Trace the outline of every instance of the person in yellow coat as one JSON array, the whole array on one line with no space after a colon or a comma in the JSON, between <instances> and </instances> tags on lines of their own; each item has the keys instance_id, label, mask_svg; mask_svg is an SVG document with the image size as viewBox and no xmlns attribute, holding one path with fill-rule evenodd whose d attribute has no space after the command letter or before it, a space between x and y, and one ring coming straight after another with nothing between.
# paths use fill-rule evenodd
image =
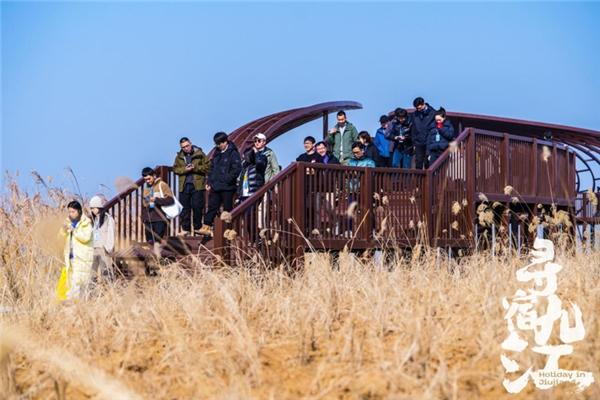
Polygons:
<instances>
[{"instance_id":1,"label":"person in yellow coat","mask_svg":"<svg viewBox=\"0 0 600 400\"><path fill-rule=\"evenodd\" d=\"M77 201L73 201L68 204L68 217L64 225L61 230L61 234L66 238L64 253L65 265L67 269L68 283L67 299L77 299L85 296L91 280L91 276L94 250L93 243L93 228L90 219L83 213L81 204Z\"/></svg>"}]
</instances>

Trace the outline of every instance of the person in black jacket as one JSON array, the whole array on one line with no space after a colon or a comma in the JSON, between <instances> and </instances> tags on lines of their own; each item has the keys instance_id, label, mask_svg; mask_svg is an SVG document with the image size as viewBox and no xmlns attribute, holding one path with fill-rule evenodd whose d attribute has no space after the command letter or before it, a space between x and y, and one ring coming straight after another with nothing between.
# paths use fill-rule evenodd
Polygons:
<instances>
[{"instance_id":1,"label":"person in black jacket","mask_svg":"<svg viewBox=\"0 0 600 400\"><path fill-rule=\"evenodd\" d=\"M411 132L412 139L415 150L415 169L421 169L428 167L426 156L427 137L434 123L434 115L436 110L427 103L425 101L422 97L418 97L412 102L415 109L413 116L413 122Z\"/></svg>"},{"instance_id":2,"label":"person in black jacket","mask_svg":"<svg viewBox=\"0 0 600 400\"><path fill-rule=\"evenodd\" d=\"M382 167L381 161L379 156L379 152L373 141L371 135L366 131L361 131L358 136L359 141L363 146L363 150L366 157L374 161L377 167Z\"/></svg>"},{"instance_id":3,"label":"person in black jacket","mask_svg":"<svg viewBox=\"0 0 600 400\"><path fill-rule=\"evenodd\" d=\"M236 191L237 184L237 180L242 168L240 155L235 145L229 141L226 133L219 132L214 135L214 141L216 146L215 153L211 160L209 172L207 178L207 184L206 188L209 192L208 205L208 209L204 220L204 224L198 233L205 235L212 235L212 225L215 217L222 205L224 211L230 211L233 206L233 198Z\"/></svg>"},{"instance_id":4,"label":"person in black jacket","mask_svg":"<svg viewBox=\"0 0 600 400\"><path fill-rule=\"evenodd\" d=\"M296 161L301 162L320 162L320 157L315 150L315 145L316 139L312 136L307 136L304 140L304 144L305 152L296 158Z\"/></svg>"},{"instance_id":5,"label":"person in black jacket","mask_svg":"<svg viewBox=\"0 0 600 400\"><path fill-rule=\"evenodd\" d=\"M444 151L449 147L449 143L455 139L455 133L454 128L450 121L446 117L445 109L441 107L435 114L435 125L430 130L427 143L427 153L429 165L433 164Z\"/></svg>"},{"instance_id":6,"label":"person in black jacket","mask_svg":"<svg viewBox=\"0 0 600 400\"><path fill-rule=\"evenodd\" d=\"M241 202L248 198L264 185L265 181L265 172L268 161L263 151L257 151L255 146L244 153L244 158L242 162L242 170L238 178L238 192L238 200Z\"/></svg>"},{"instance_id":7,"label":"person in black jacket","mask_svg":"<svg viewBox=\"0 0 600 400\"><path fill-rule=\"evenodd\" d=\"M328 152L328 147L326 142L325 141L321 141L316 144L316 150L319 155L320 155L321 159L319 162L326 164L331 164L333 165L340 164L339 160L329 151Z\"/></svg>"},{"instance_id":8,"label":"person in black jacket","mask_svg":"<svg viewBox=\"0 0 600 400\"><path fill-rule=\"evenodd\" d=\"M414 148L411 137L412 123L413 118L404 108L397 108L394 112L394 119L388 124L384 134L385 138L393 142L394 144L394 148L392 156L392 167L398 168L397 167L406 169L411 168L412 162L412 157L414 153Z\"/></svg>"}]
</instances>

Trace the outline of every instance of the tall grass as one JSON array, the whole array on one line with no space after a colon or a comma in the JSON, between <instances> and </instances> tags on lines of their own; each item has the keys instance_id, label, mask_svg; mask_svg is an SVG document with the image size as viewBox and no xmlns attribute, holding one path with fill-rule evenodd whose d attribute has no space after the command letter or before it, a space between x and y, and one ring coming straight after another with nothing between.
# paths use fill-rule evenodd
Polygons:
<instances>
[{"instance_id":1,"label":"tall grass","mask_svg":"<svg viewBox=\"0 0 600 400\"><path fill-rule=\"evenodd\" d=\"M435 252L425 252L422 257L396 257L395 262L381 266L343 252L335 266L327 255L308 256L304 270L293 278L280 270L265 270L257 264L186 272L175 263L162 269L158 277L100 286L88 300L67 304L55 304L53 292L61 264L61 242L55 238L69 194L54 190L52 196L29 197L12 185L0 208L0 310L0 397L12 399L31 398L146 398L150 399L247 398L449 399L600 398L600 388L596 382L583 393L575 393L573 386L565 385L543 392L530 385L519 395L508 395L503 388L504 371L500 363L500 343L508 336L500 299L512 296L519 286L514 273L528 261L510 254L493 258L482 253L457 260L440 259ZM560 272L558 294L566 305L569 300L578 304L583 312L586 334L571 356L561 358L561 368L592 371L598 383L600 354L600 253L592 251L588 254L563 252L557 259L565 268ZM522 363L542 367L545 359L526 354Z\"/></svg>"}]
</instances>

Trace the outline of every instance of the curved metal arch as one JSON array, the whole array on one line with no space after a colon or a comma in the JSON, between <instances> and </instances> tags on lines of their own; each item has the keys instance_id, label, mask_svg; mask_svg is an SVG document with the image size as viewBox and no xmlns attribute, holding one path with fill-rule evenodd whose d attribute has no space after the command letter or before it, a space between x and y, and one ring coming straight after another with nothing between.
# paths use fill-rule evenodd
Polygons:
<instances>
[{"instance_id":1,"label":"curved metal arch","mask_svg":"<svg viewBox=\"0 0 600 400\"><path fill-rule=\"evenodd\" d=\"M577 170L577 174L576 191L580 193L588 189L581 189L581 174L586 172L590 174L594 186L593 190L597 190L597 182L600 182L600 176L597 177L595 173L594 174L594 169L590 166L590 162L594 162L596 165L597 172L600 172L600 159L597 153L597 147L592 150L588 149L582 146L581 144L573 142L570 140L563 141L571 148L575 150L575 154L577 158L585 167L585 169ZM581 154L582 153L590 158L586 160Z\"/></svg>"},{"instance_id":2,"label":"curved metal arch","mask_svg":"<svg viewBox=\"0 0 600 400\"><path fill-rule=\"evenodd\" d=\"M234 143L241 153L245 152L252 144L254 135L260 132L264 134L269 142L289 131L295 128L319 118L326 118L328 114L342 110L361 109L363 105L354 101L336 101L322 103L310 106L292 109L272 114L253 121L233 131L229 136L231 141Z\"/></svg>"}]
</instances>

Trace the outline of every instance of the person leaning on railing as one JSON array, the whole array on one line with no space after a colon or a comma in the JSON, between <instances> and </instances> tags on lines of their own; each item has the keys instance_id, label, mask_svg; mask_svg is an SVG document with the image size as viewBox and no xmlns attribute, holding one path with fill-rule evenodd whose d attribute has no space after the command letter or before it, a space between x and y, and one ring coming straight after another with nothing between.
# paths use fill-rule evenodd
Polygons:
<instances>
[{"instance_id":1,"label":"person leaning on railing","mask_svg":"<svg viewBox=\"0 0 600 400\"><path fill-rule=\"evenodd\" d=\"M429 165L433 164L448 147L450 142L455 139L455 131L453 126L450 121L446 117L446 112L441 106L438 111L435 112L435 125L430 130L427 141L427 153Z\"/></svg>"}]
</instances>

